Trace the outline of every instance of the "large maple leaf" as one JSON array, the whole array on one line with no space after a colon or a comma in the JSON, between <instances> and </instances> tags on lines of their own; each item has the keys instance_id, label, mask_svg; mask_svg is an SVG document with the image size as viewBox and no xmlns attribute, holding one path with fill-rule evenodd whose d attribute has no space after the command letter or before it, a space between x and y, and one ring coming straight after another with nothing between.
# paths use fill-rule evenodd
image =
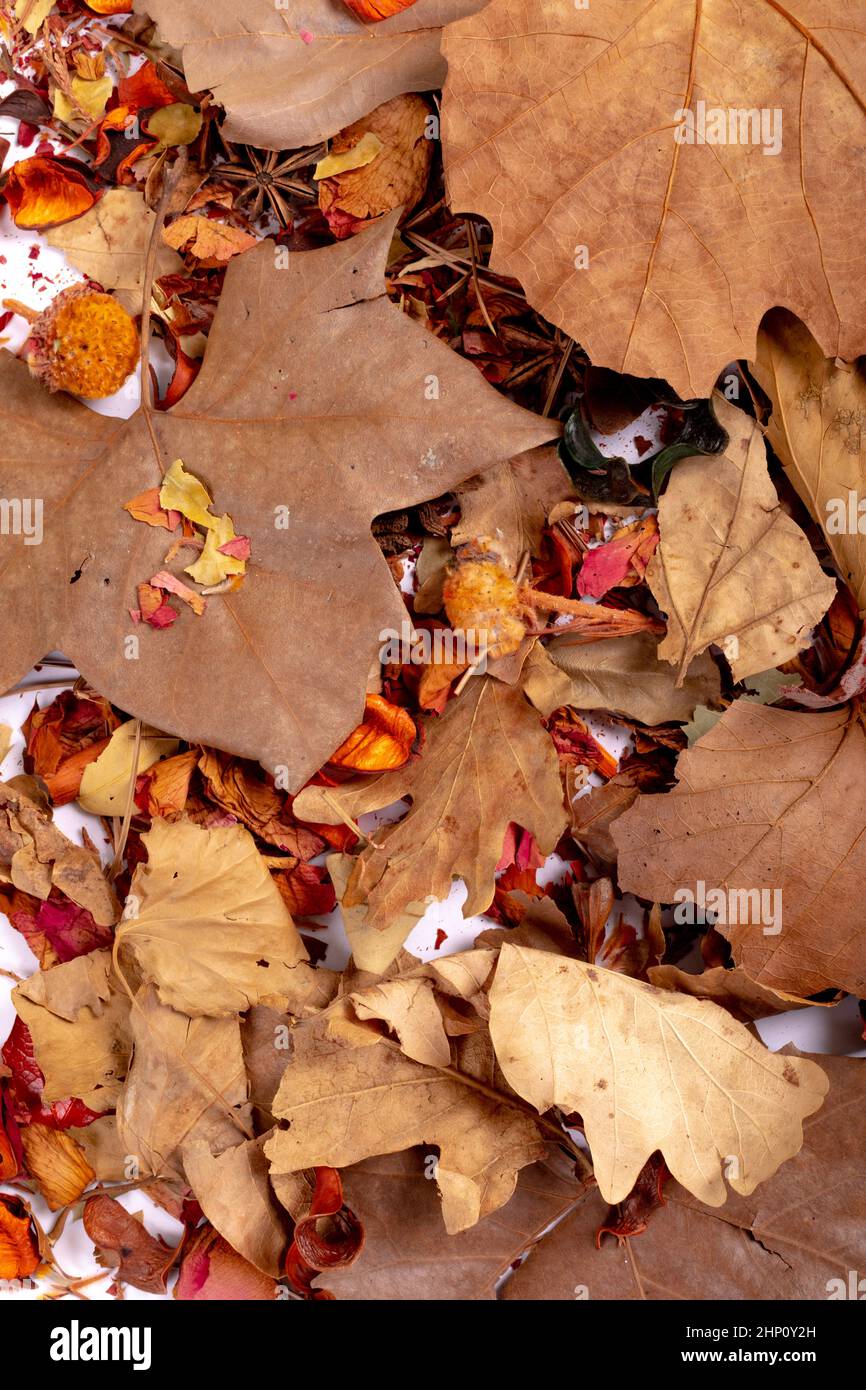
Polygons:
<instances>
[{"instance_id":1,"label":"large maple leaf","mask_svg":"<svg viewBox=\"0 0 866 1390\"><path fill-rule=\"evenodd\" d=\"M396 95L439 88L445 77L445 64L441 52L442 26L478 11L488 0L422 0L379 23L363 23L342 0L200 0L135 0L135 10L154 19L164 40L182 49L186 79L193 90L210 88L229 113L223 130L231 140L247 141L263 148L292 148L321 142Z\"/></svg>"},{"instance_id":2,"label":"large maple leaf","mask_svg":"<svg viewBox=\"0 0 866 1390\"><path fill-rule=\"evenodd\" d=\"M597 0L579 8L558 0L495 0L482 12L446 29L443 48L448 63L443 130L447 176L453 208L483 213L494 224L494 266L522 281L533 307L577 337L596 363L637 375L665 377L684 397L708 396L718 372L733 358L753 357L757 327L765 310L782 303L806 321L827 355L851 359L866 348L866 310L861 292L866 256L859 229L866 200L866 48L862 36L862 5L836 0ZM686 143L690 135L731 133L738 143ZM839 189L845 188L845 216L840 214Z\"/></svg>"},{"instance_id":3,"label":"large maple leaf","mask_svg":"<svg viewBox=\"0 0 866 1390\"><path fill-rule=\"evenodd\" d=\"M477 471L551 438L557 427L502 399L467 362L387 302L382 278L394 217L350 242L291 256L287 268L278 269L270 242L233 261L199 378L180 404L168 413L141 410L127 423L100 417L64 395L50 397L11 356L0 354L0 483L3 499L39 498L44 508L42 544L16 534L0 538L0 683L7 688L50 649L60 647L91 683L122 708L178 736L258 759L296 789L315 771L361 718L366 681L384 628L400 628L406 612L369 527L376 514L438 496ZM230 513L238 533L252 537L252 564L240 591L210 598L203 617L184 611L172 628L158 632L132 622L136 583L161 570L170 537L162 530L133 522L121 507L156 482L177 457L207 485L218 509ZM174 565L179 573L190 554L182 551Z\"/></svg>"}]
</instances>

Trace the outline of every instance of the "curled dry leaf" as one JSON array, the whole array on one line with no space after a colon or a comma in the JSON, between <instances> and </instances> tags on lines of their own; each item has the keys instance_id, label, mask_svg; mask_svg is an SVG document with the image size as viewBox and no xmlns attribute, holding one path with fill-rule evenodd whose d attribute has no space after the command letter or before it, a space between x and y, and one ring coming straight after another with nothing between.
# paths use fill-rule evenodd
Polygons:
<instances>
[{"instance_id":1,"label":"curled dry leaf","mask_svg":"<svg viewBox=\"0 0 866 1390\"><path fill-rule=\"evenodd\" d=\"M43 545L10 549L4 577L0 679L6 689L49 650L61 649L105 696L132 715L169 733L259 759L295 791L318 769L361 718L367 677L384 628L399 631L406 612L369 525L375 515L440 495L470 475L556 434L559 427L501 398L473 367L387 302L382 275L395 221L393 214L351 241L290 257L286 269L276 267L272 243L265 243L231 262L200 374L175 408L121 421L100 416L63 396L48 397L9 354L0 354L0 480L6 497L43 497L46 519ZM124 657L132 599L130 575L154 576L164 567L165 537L160 527L123 525L122 505L156 483L181 458L252 542L251 569L240 591L211 596L202 619L185 612L165 632L138 625L139 660ZM327 631L333 658L320 668L310 662L310 634ZM338 346L341 366L341 410L334 413L331 371ZM440 379L439 399L416 406L430 372ZM220 679L189 683L192 670L218 670ZM42 442L36 458L30 445L35 422Z\"/></svg>"},{"instance_id":2,"label":"curled dry leaf","mask_svg":"<svg viewBox=\"0 0 866 1390\"><path fill-rule=\"evenodd\" d=\"M124 918L116 933L123 963L133 960L142 979L154 983L160 1000L190 1017L226 1017L241 1013L265 998L281 998L294 991L293 969L306 961L306 951L280 893L248 832L238 825L206 829L188 822L169 823L157 819L142 837L149 859L135 870Z\"/></svg>"},{"instance_id":3,"label":"curled dry leaf","mask_svg":"<svg viewBox=\"0 0 866 1390\"><path fill-rule=\"evenodd\" d=\"M104 1193L90 1198L84 1206L83 1221L85 1229L95 1246L98 1263L114 1270L117 1284L128 1284L145 1292L158 1295L165 1293L167 1275L177 1252L148 1232L143 1222L131 1214L116 1200Z\"/></svg>"},{"instance_id":4,"label":"curled dry leaf","mask_svg":"<svg viewBox=\"0 0 866 1390\"><path fill-rule=\"evenodd\" d=\"M866 943L861 906L866 857L862 787L866 769L866 741L862 710L855 706L829 712L793 713L739 699L693 748L679 756L676 787L665 795L643 795L611 828L619 850L620 887L661 903L694 901L702 879L709 908L719 903L718 929L731 941L734 958L758 985L802 997L831 988L866 994Z\"/></svg>"},{"instance_id":5,"label":"curled dry leaf","mask_svg":"<svg viewBox=\"0 0 866 1390\"><path fill-rule=\"evenodd\" d=\"M377 929L389 927L395 915L427 900L447 898L454 875L464 877L468 887L464 916L484 911L493 899L496 869L508 823L515 821L532 833L544 854L553 850L566 821L554 744L520 691L486 677L474 679L467 690L449 705L444 716L428 721L423 754L415 763L370 782L347 784L329 791L310 786L295 801L296 815L332 824L340 819L334 805L351 818L411 796L413 808L397 824L382 826L357 860L343 897L348 906L367 903L366 927Z\"/></svg>"},{"instance_id":6,"label":"curled dry leaf","mask_svg":"<svg viewBox=\"0 0 866 1390\"><path fill-rule=\"evenodd\" d=\"M24 229L43 229L69 222L88 212L97 200L92 179L86 166L72 160L59 159L49 155L36 155L13 164L5 178L3 194L17 226Z\"/></svg>"},{"instance_id":7,"label":"curled dry leaf","mask_svg":"<svg viewBox=\"0 0 866 1390\"><path fill-rule=\"evenodd\" d=\"M135 10L155 20L162 40L182 49L186 81L194 92L209 87L228 113L224 128L227 138L275 150L315 145L388 100L402 93L437 89L443 83L446 68L440 51L441 27L482 8L486 0L417 0L411 7L388 5L390 16L370 25L336 0L287 0L276 14L271 0L188 0L181 8L172 0L135 0Z\"/></svg>"},{"instance_id":8,"label":"curled dry leaf","mask_svg":"<svg viewBox=\"0 0 866 1390\"><path fill-rule=\"evenodd\" d=\"M725 1170L735 1191L747 1195L802 1146L802 1120L821 1106L830 1083L813 1062L771 1054L747 1029L713 1004L653 988L625 975L549 953L504 944L490 993L490 1033L507 1082L542 1113L554 1105L581 1113L600 1192L610 1204L625 1199L648 1157L658 1148L678 1182L714 1208L727 1200L721 1163L732 1157Z\"/></svg>"},{"instance_id":9,"label":"curled dry leaf","mask_svg":"<svg viewBox=\"0 0 866 1390\"><path fill-rule=\"evenodd\" d=\"M730 436L724 456L682 460L673 472L659 508L660 545L647 571L647 581L668 622L668 633L659 648L659 658L676 666L677 684L681 686L692 660L714 643L723 649L736 681L788 661L809 644L811 629L828 609L835 595L835 583L824 575L804 533L781 507L767 469L765 446L757 423L729 402L716 398L717 417Z\"/></svg>"},{"instance_id":10,"label":"curled dry leaf","mask_svg":"<svg viewBox=\"0 0 866 1390\"><path fill-rule=\"evenodd\" d=\"M0 1279L19 1280L31 1276L39 1266L40 1258L37 1237L28 1207L20 1198L6 1193L0 1193Z\"/></svg>"},{"instance_id":11,"label":"curled dry leaf","mask_svg":"<svg viewBox=\"0 0 866 1390\"><path fill-rule=\"evenodd\" d=\"M367 695L364 720L330 757L329 762L336 766L364 772L383 772L400 767L407 761L417 733L413 719L405 709L390 703L379 695Z\"/></svg>"},{"instance_id":12,"label":"curled dry leaf","mask_svg":"<svg viewBox=\"0 0 866 1390\"><path fill-rule=\"evenodd\" d=\"M863 509L858 507L863 488L864 462L863 422L866 417L866 385L861 364L846 365L826 357L808 329L786 310L776 309L765 318L759 333L754 373L773 403L766 434L796 490L823 532L839 573L854 595L861 614L866 610L866 525L861 529Z\"/></svg>"},{"instance_id":13,"label":"curled dry leaf","mask_svg":"<svg viewBox=\"0 0 866 1390\"><path fill-rule=\"evenodd\" d=\"M319 205L333 233L339 238L352 235L372 219L398 208L407 216L425 192L432 163L434 144L428 124L432 116L431 106L418 95L406 94L391 99L337 134L330 143L332 157L350 151L371 134L379 140L381 146L373 159L359 167L351 167L322 178L319 184Z\"/></svg>"},{"instance_id":14,"label":"curled dry leaf","mask_svg":"<svg viewBox=\"0 0 866 1390\"><path fill-rule=\"evenodd\" d=\"M28 1173L33 1179L51 1211L56 1211L74 1202L94 1179L95 1173L87 1160L82 1147L69 1133L34 1122L19 1130Z\"/></svg>"},{"instance_id":15,"label":"curled dry leaf","mask_svg":"<svg viewBox=\"0 0 866 1390\"><path fill-rule=\"evenodd\" d=\"M596 0L580 9L554 0L494 0L476 15L446 29L443 48L449 66L443 106L444 153L451 206L485 215L493 225L493 266L521 281L534 307L577 339L595 363L632 375L666 378L684 399L709 395L719 373L730 360L753 356L757 324L766 310L782 302L807 322L828 356L854 357L866 349L866 316L855 288L866 266L856 231L866 192L860 153L866 133L866 56L849 38L847 10L752 0L737 6L722 0L659 7L640 0ZM837 217L838 180L844 179L851 221ZM779 256L779 216L784 216L786 256ZM797 284L790 283L788 254L797 260Z\"/></svg>"}]
</instances>

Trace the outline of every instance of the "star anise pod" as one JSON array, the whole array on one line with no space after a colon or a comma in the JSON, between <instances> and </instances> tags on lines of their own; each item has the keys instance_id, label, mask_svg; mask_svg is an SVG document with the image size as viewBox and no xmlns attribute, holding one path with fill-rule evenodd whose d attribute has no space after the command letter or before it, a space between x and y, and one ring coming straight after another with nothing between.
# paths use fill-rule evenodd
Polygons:
<instances>
[{"instance_id":1,"label":"star anise pod","mask_svg":"<svg viewBox=\"0 0 866 1390\"><path fill-rule=\"evenodd\" d=\"M326 152L325 145L296 151L278 151L259 149L249 145L238 145L228 141L218 132L226 154L226 160L213 166L212 177L220 182L224 180L240 188L234 206L243 207L252 221L258 218L267 205L274 213L284 229L292 223L292 208L285 195L313 201L317 196L315 186L297 173L318 162Z\"/></svg>"}]
</instances>

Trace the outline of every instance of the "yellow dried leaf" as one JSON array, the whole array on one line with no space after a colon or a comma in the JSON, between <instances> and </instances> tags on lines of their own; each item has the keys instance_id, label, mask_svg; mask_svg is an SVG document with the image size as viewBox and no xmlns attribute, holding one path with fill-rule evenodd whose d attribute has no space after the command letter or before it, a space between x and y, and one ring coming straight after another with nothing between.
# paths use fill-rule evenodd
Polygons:
<instances>
[{"instance_id":1,"label":"yellow dried leaf","mask_svg":"<svg viewBox=\"0 0 866 1390\"><path fill-rule=\"evenodd\" d=\"M374 132L368 131L362 135L358 143L348 150L330 154L317 164L314 174L314 180L320 180L369 165L378 155L383 147L383 142Z\"/></svg>"},{"instance_id":2,"label":"yellow dried leaf","mask_svg":"<svg viewBox=\"0 0 866 1390\"><path fill-rule=\"evenodd\" d=\"M208 530L203 551L197 560L191 565L185 567L185 572L191 576L195 582L203 586L215 586L231 576L245 574L245 561L219 552L219 547L235 539L236 535L231 517L223 514Z\"/></svg>"},{"instance_id":3,"label":"yellow dried leaf","mask_svg":"<svg viewBox=\"0 0 866 1390\"><path fill-rule=\"evenodd\" d=\"M71 100L59 88L55 90L53 111L56 117L67 124L76 120L80 122L83 118L80 107L90 115L94 121L100 121L105 112L107 102L113 91L113 81L108 75L95 79L89 79L78 76L72 78L71 89L76 101Z\"/></svg>"},{"instance_id":4,"label":"yellow dried leaf","mask_svg":"<svg viewBox=\"0 0 866 1390\"><path fill-rule=\"evenodd\" d=\"M27 33L31 35L35 35L53 8L55 0L16 0L15 7L15 15Z\"/></svg>"},{"instance_id":5,"label":"yellow dried leaf","mask_svg":"<svg viewBox=\"0 0 866 1390\"><path fill-rule=\"evenodd\" d=\"M96 760L87 766L82 777L78 801L83 809L97 815L123 815L130 782L133 775L133 763L137 721L129 720L114 731L108 745ZM162 757L176 753L179 741L145 727L141 732L135 776L145 771Z\"/></svg>"},{"instance_id":6,"label":"yellow dried leaf","mask_svg":"<svg viewBox=\"0 0 866 1390\"><path fill-rule=\"evenodd\" d=\"M176 459L165 475L161 484L159 498L161 506L166 510L175 510L197 525L209 530L217 525L218 519L209 512L212 500L203 484L192 474L186 471L182 460Z\"/></svg>"}]
</instances>

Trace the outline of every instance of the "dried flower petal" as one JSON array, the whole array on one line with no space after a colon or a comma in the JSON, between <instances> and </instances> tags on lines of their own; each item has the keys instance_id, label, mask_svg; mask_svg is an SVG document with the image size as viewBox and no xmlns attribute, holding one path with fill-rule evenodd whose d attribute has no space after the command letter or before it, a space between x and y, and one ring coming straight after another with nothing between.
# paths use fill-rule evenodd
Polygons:
<instances>
[{"instance_id":1,"label":"dried flower petal","mask_svg":"<svg viewBox=\"0 0 866 1390\"><path fill-rule=\"evenodd\" d=\"M349 736L328 761L337 766L367 772L380 772L400 767L407 761L417 733L414 722L405 709L390 703L379 695L369 695L366 700L364 720Z\"/></svg>"},{"instance_id":2,"label":"dried flower petal","mask_svg":"<svg viewBox=\"0 0 866 1390\"><path fill-rule=\"evenodd\" d=\"M35 155L30 158L16 162L9 170L3 190L15 223L20 228L41 230L68 222L86 213L97 202L97 195L94 191L85 166L77 162L44 155Z\"/></svg>"}]
</instances>

